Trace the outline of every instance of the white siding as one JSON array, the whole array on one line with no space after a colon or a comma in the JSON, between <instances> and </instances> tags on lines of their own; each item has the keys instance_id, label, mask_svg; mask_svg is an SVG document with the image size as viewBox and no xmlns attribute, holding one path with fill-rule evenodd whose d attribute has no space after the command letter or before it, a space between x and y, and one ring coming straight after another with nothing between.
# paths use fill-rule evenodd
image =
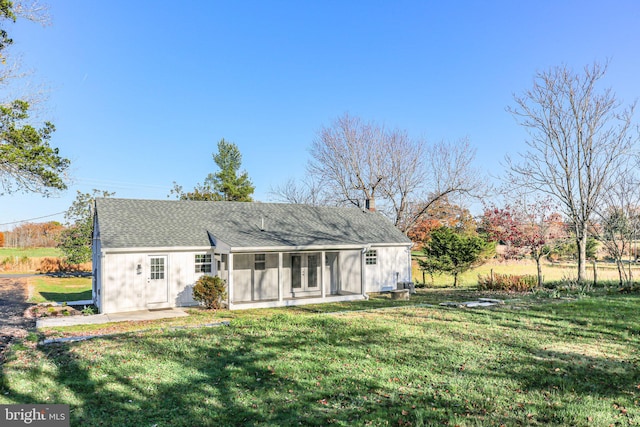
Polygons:
<instances>
[{"instance_id":1,"label":"white siding","mask_svg":"<svg viewBox=\"0 0 640 427\"><path fill-rule=\"evenodd\" d=\"M144 293L146 289L146 283L144 271L143 274L138 275L136 269L138 262L144 266L145 256L141 254L112 254L108 253L103 258L104 265L102 281L102 312L107 313L126 311L132 311L146 308L146 297Z\"/></svg>"},{"instance_id":2,"label":"white siding","mask_svg":"<svg viewBox=\"0 0 640 427\"><path fill-rule=\"evenodd\" d=\"M357 293L361 294L362 292L361 268L362 258L362 250L353 250L351 251L341 251L339 255L340 285L340 292Z\"/></svg>"},{"instance_id":3,"label":"white siding","mask_svg":"<svg viewBox=\"0 0 640 427\"><path fill-rule=\"evenodd\" d=\"M107 313L147 309L147 279L149 275L148 257L156 255L167 255L166 275L168 283L168 297L167 307L176 306L188 306L197 304L192 297L192 289L196 281L203 273L195 273L195 254L204 252L200 252L146 253L108 253L103 257L104 271L101 282L102 304L101 311ZM139 263L143 269L139 275L137 269Z\"/></svg>"},{"instance_id":4,"label":"white siding","mask_svg":"<svg viewBox=\"0 0 640 427\"><path fill-rule=\"evenodd\" d=\"M378 292L396 289L398 281L403 282L411 281L411 270L409 252L409 248L405 247L376 247L374 246L370 248L377 251L377 263L374 265L365 265L365 286L366 292Z\"/></svg>"},{"instance_id":5,"label":"white siding","mask_svg":"<svg viewBox=\"0 0 640 427\"><path fill-rule=\"evenodd\" d=\"M125 253L107 253L102 255L99 239L94 239L94 259L97 300L101 312L109 313L147 309L147 279L149 275L149 256L162 255L167 256L166 272L169 298L166 307L196 305L191 296L193 286L202 273L195 273L195 255L205 253L200 251ZM411 274L409 252L407 247L371 247L377 251L377 263L373 265L364 265L363 250L348 250L338 251L338 294L362 294L362 283L364 275L365 292L376 292L395 289L397 281L411 281ZM254 254L234 254L233 259L233 302L269 301L278 300L278 253L267 253L265 257L265 270L255 270L255 261ZM283 260L282 278L285 299L291 297L291 253L284 253ZM318 258L317 274L320 281L321 272L328 274L321 267L321 252L315 252ZM308 296L316 293L320 296L320 285L312 291L307 291ZM212 274L216 274L216 262L213 256ZM141 274L137 270L137 265L141 265ZM328 277L324 279L328 286Z\"/></svg>"}]
</instances>

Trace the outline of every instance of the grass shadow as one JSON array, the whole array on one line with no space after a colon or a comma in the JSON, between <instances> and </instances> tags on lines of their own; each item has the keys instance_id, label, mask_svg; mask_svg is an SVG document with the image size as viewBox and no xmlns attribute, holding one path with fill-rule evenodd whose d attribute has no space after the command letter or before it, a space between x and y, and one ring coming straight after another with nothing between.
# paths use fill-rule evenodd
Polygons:
<instances>
[{"instance_id":1,"label":"grass shadow","mask_svg":"<svg viewBox=\"0 0 640 427\"><path fill-rule=\"evenodd\" d=\"M40 291L39 293L46 301L61 302L68 302L86 300L92 300L92 290L77 292L54 292Z\"/></svg>"}]
</instances>

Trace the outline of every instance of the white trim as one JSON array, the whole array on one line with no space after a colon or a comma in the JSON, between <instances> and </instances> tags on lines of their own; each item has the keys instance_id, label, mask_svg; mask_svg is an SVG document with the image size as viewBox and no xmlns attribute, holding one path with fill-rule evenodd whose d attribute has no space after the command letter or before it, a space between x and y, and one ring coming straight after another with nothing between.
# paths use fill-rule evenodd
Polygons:
<instances>
[{"instance_id":1,"label":"white trim","mask_svg":"<svg viewBox=\"0 0 640 427\"><path fill-rule=\"evenodd\" d=\"M326 268L326 252L322 250L321 255L321 261L320 259L321 266L321 270L320 268L321 274L321 280L320 278L321 286L321 297L324 299L326 296L326 276L325 272Z\"/></svg>"},{"instance_id":2,"label":"white trim","mask_svg":"<svg viewBox=\"0 0 640 427\"><path fill-rule=\"evenodd\" d=\"M215 248L211 246L203 246L199 247L141 247L119 248L102 248L103 253L137 253L176 252L195 252L210 251Z\"/></svg>"},{"instance_id":3,"label":"white trim","mask_svg":"<svg viewBox=\"0 0 640 427\"><path fill-rule=\"evenodd\" d=\"M334 302L352 301L365 299L364 292L361 294L332 296L325 298L319 297L315 297L299 299L288 299L281 301L275 300L271 301L257 302L231 303L229 307L230 310L237 310L259 308L271 308L312 304L316 304Z\"/></svg>"},{"instance_id":4,"label":"white trim","mask_svg":"<svg viewBox=\"0 0 640 427\"><path fill-rule=\"evenodd\" d=\"M279 303L282 303L284 299L284 285L283 262L283 253L279 251L278 256L278 299Z\"/></svg>"},{"instance_id":5,"label":"white trim","mask_svg":"<svg viewBox=\"0 0 640 427\"><path fill-rule=\"evenodd\" d=\"M345 244L343 245L321 245L299 246L279 246L275 247L271 246L259 247L229 247L228 253L274 252L325 251L345 250L356 249L363 250L362 244ZM210 246L190 247L140 247L118 248L101 248L104 253L116 253L120 252L124 253L137 252L165 252L169 251L174 252L187 251L210 251L213 249L215 253L227 253L220 245L217 247ZM374 243L366 245L371 248L380 247L398 247L405 246L410 248L413 244L411 243Z\"/></svg>"},{"instance_id":6,"label":"white trim","mask_svg":"<svg viewBox=\"0 0 640 427\"><path fill-rule=\"evenodd\" d=\"M343 245L322 245L300 246L289 246L267 247L232 247L230 251L236 253L265 252L310 252L308 251L317 252L325 251L348 250L363 250L363 244L345 244ZM411 247L413 243L389 243L387 244L371 244L366 246L371 248L378 247L397 247L402 246Z\"/></svg>"},{"instance_id":7,"label":"white trim","mask_svg":"<svg viewBox=\"0 0 640 427\"><path fill-rule=\"evenodd\" d=\"M228 304L230 308L233 304L233 293L234 288L233 271L233 253L229 253L227 259L227 270L228 274L227 283L227 287L228 297L229 303Z\"/></svg>"},{"instance_id":8,"label":"white trim","mask_svg":"<svg viewBox=\"0 0 640 427\"><path fill-rule=\"evenodd\" d=\"M366 264L365 261L366 253L369 249L370 251L370 246L365 246L367 247L361 248L361 254L360 258L361 266L360 264L361 276L361 293L363 297L365 296L366 282L366 277L365 279L366 271L366 267L365 269Z\"/></svg>"}]
</instances>

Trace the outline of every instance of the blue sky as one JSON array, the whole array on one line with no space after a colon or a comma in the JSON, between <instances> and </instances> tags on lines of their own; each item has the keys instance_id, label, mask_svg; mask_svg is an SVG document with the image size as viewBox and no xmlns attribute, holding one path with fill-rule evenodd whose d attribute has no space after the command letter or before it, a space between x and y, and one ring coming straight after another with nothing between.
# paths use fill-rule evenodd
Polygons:
<instances>
[{"instance_id":1,"label":"blue sky","mask_svg":"<svg viewBox=\"0 0 640 427\"><path fill-rule=\"evenodd\" d=\"M67 0L50 2L51 26L43 27L24 21L6 28L15 41L14 52L22 54L24 68L33 71L28 82L47 87L48 98L39 115L57 125L52 144L72 161L70 189L54 198L20 194L0 196L0 225L66 211L78 190L87 192L94 188L113 191L120 197L165 199L174 181L190 189L216 167L210 157L221 137L237 144L243 155L243 164L256 186L255 199L269 202L269 188L304 175L310 144L319 129L345 112L400 129L433 142L468 137L477 151L477 165L488 172L499 175L504 155L524 151L526 134L504 109L513 103L513 95L530 88L535 72L563 63L577 69L596 61L611 60L606 82L626 104L640 97L640 11L639 1L310 1L119 1ZM41 220L63 220L61 214Z\"/></svg>"}]
</instances>

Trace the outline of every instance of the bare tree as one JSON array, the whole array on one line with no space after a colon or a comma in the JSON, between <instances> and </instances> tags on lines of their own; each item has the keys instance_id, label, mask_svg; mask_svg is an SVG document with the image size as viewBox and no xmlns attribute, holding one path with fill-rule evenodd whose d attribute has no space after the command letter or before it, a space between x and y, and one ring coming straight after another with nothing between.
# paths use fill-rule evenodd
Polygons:
<instances>
[{"instance_id":1,"label":"bare tree","mask_svg":"<svg viewBox=\"0 0 640 427\"><path fill-rule=\"evenodd\" d=\"M345 114L328 126L321 129L311 148L311 159L308 169L309 175L323 186L317 189L325 195L321 197L322 203L337 204L352 204L361 208L366 203L375 208L376 198L380 199L379 210L387 214L398 228L406 233L425 216L431 206L440 199L457 194L473 194L482 187L481 175L472 169L471 164L476 154L466 139L456 143L443 142L429 146L424 140L411 138L406 131L395 129L387 130L382 126Z\"/></svg>"},{"instance_id":2,"label":"bare tree","mask_svg":"<svg viewBox=\"0 0 640 427\"><path fill-rule=\"evenodd\" d=\"M444 141L425 147L424 160L424 172L420 185L411 189L411 195L413 202L412 207L399 212L396 218L396 224L405 234L424 217L432 205L440 200L450 198L455 195L473 198L481 196L488 188L481 172L472 166L475 158L475 149L470 145L469 140L465 138L453 143Z\"/></svg>"},{"instance_id":3,"label":"bare tree","mask_svg":"<svg viewBox=\"0 0 640 427\"><path fill-rule=\"evenodd\" d=\"M375 198L382 181L388 173L386 162L386 157L388 153L385 148L385 133L382 127L372 122L365 122L358 118L346 114L334 121L331 126L322 128L317 137L313 142L310 150L312 158L308 166L309 173L316 179L326 184L324 191L334 196L336 203L341 204L352 204L359 207L363 207L363 202L375 203Z\"/></svg>"},{"instance_id":4,"label":"bare tree","mask_svg":"<svg viewBox=\"0 0 640 427\"><path fill-rule=\"evenodd\" d=\"M631 264L633 253L633 247L637 235L640 216L640 190L638 178L633 172L634 167L619 172L617 179L613 179L603 195L601 202L595 211L597 222L591 229L593 234L601 243L616 263L619 275L619 283L621 287L625 282L632 283ZM629 270L625 269L624 256L629 254Z\"/></svg>"},{"instance_id":5,"label":"bare tree","mask_svg":"<svg viewBox=\"0 0 640 427\"><path fill-rule=\"evenodd\" d=\"M36 0L13 1L13 11L16 16L45 26L50 25L51 21L49 11L49 5Z\"/></svg>"},{"instance_id":6,"label":"bare tree","mask_svg":"<svg viewBox=\"0 0 640 427\"><path fill-rule=\"evenodd\" d=\"M324 205L329 205L333 202L327 198L326 195L322 190L322 183L317 181L312 175L300 180L289 179L283 184L271 188L269 193L272 199L279 202L298 204L305 204L317 206Z\"/></svg>"},{"instance_id":7,"label":"bare tree","mask_svg":"<svg viewBox=\"0 0 640 427\"><path fill-rule=\"evenodd\" d=\"M6 22L14 22L19 18L28 20L46 26L51 23L48 5L41 3L37 0L27 0L23 1L14 1L8 9L3 10L1 16L6 21L0 26L0 30L5 30ZM10 51L13 44L11 38L0 44L0 59L2 62L2 67L0 67L0 85L4 87L16 79L24 78L31 73L21 70L21 64L22 60L21 55L12 54L8 56L7 51ZM25 94L22 90L20 97L31 104L39 102L42 98L44 94L39 91Z\"/></svg>"},{"instance_id":8,"label":"bare tree","mask_svg":"<svg viewBox=\"0 0 640 427\"><path fill-rule=\"evenodd\" d=\"M389 216L394 219L394 224L404 232L408 230L406 226L411 199L421 187L426 179L427 175L425 168L425 155L428 151L425 142L421 140L411 140L405 131L394 130L386 136L386 150L388 154L385 178L382 182L382 190L385 200L389 206L387 207Z\"/></svg>"},{"instance_id":9,"label":"bare tree","mask_svg":"<svg viewBox=\"0 0 640 427\"><path fill-rule=\"evenodd\" d=\"M548 194L556 200L574 228L578 250L578 281L584 281L586 274L586 251L589 222L613 174L617 172L634 147L638 136L632 135L631 120L635 103L624 109L611 90L597 91L596 85L605 74L608 66L595 63L584 68L583 73L576 73L564 66L536 74L533 87L521 96L514 96L516 106L508 109L520 124L528 130L530 137L526 142L529 148L521 157L519 162L507 157L507 177L510 182L528 189Z\"/></svg>"}]
</instances>

